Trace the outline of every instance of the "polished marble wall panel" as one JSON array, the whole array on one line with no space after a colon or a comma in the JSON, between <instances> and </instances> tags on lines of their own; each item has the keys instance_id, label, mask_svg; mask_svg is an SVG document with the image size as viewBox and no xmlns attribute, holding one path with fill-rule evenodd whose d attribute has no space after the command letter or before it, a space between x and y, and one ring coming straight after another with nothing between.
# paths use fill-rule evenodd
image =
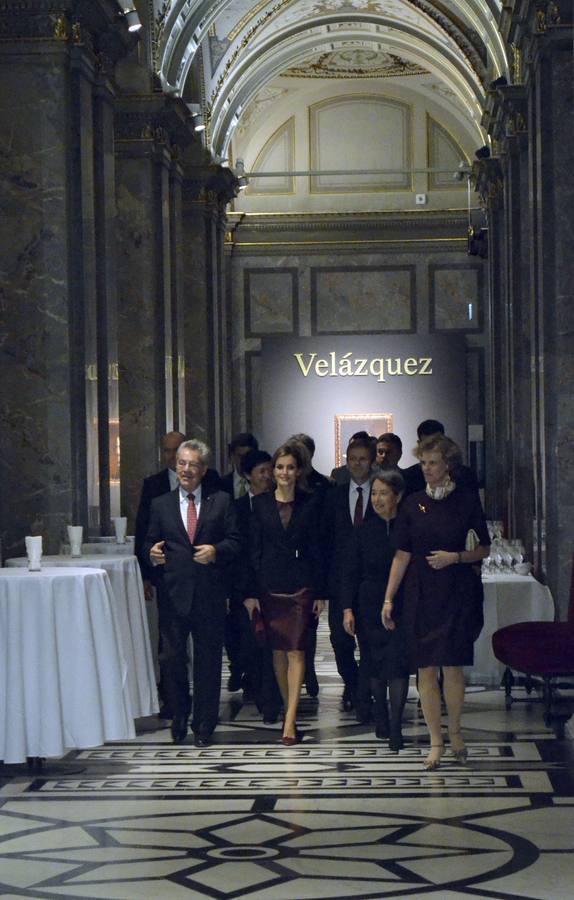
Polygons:
<instances>
[{"instance_id":1,"label":"polished marble wall panel","mask_svg":"<svg viewBox=\"0 0 574 900\"><path fill-rule=\"evenodd\" d=\"M244 268L245 334L249 337L260 337L266 334L285 333L290 334L297 330L298 322L298 281L296 268L273 269Z\"/></svg>"},{"instance_id":2,"label":"polished marble wall panel","mask_svg":"<svg viewBox=\"0 0 574 900\"><path fill-rule=\"evenodd\" d=\"M157 290L161 282L158 268L162 242L157 205L160 201L157 166L151 152L139 155L123 152L118 156L116 169L117 179L118 325L121 477L121 493L122 515L128 515L131 524L136 513L142 479L159 468L158 450L161 437L165 430L165 376L163 295Z\"/></svg>"},{"instance_id":3,"label":"polished marble wall panel","mask_svg":"<svg viewBox=\"0 0 574 900\"><path fill-rule=\"evenodd\" d=\"M475 331L480 329L482 321L482 291L481 287L482 265L470 264L433 267L429 270L430 284L430 299L431 331Z\"/></svg>"},{"instance_id":4,"label":"polished marble wall panel","mask_svg":"<svg viewBox=\"0 0 574 900\"><path fill-rule=\"evenodd\" d=\"M396 332L413 332L416 328L416 272L414 266L376 266L370 267L353 264L346 266L321 268L311 267L311 310L313 334Z\"/></svg>"},{"instance_id":5,"label":"polished marble wall panel","mask_svg":"<svg viewBox=\"0 0 574 900\"><path fill-rule=\"evenodd\" d=\"M67 165L68 161L67 112L62 100L70 87L64 54L40 53L24 61L0 51L0 209L0 291L2 395L0 410L0 447L2 494L2 531L6 557L22 551L24 534L43 534L46 551L57 549L66 523L71 523L74 507L72 487L71 398L78 385L70 380L70 304L74 302L69 286Z\"/></svg>"}]
</instances>

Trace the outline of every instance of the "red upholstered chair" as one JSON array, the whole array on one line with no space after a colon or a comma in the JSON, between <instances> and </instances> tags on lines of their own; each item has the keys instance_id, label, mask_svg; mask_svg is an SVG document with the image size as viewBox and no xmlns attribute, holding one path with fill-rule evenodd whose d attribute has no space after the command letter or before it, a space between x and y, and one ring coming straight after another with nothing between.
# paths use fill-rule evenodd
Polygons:
<instances>
[{"instance_id":1,"label":"red upholstered chair","mask_svg":"<svg viewBox=\"0 0 574 900\"><path fill-rule=\"evenodd\" d=\"M494 654L507 668L524 674L536 684L542 686L544 707L544 720L546 725L553 728L559 738L564 737L564 725L574 711L567 702L557 699L554 692L561 687L573 688L574 684L559 684L556 680L562 678L574 678L574 568L573 564L569 601L568 620L564 622L530 622L518 623L502 628L493 634L492 643ZM512 702L511 690L513 679L510 671L504 678L508 709Z\"/></svg>"}]
</instances>

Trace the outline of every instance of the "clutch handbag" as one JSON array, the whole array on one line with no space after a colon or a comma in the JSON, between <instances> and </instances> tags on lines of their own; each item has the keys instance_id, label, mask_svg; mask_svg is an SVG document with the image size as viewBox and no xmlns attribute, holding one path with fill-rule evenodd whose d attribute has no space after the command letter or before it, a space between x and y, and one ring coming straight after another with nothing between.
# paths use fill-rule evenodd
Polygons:
<instances>
[{"instance_id":1,"label":"clutch handbag","mask_svg":"<svg viewBox=\"0 0 574 900\"><path fill-rule=\"evenodd\" d=\"M470 551L474 550L480 543L479 537L474 529L469 529L466 536L465 545L465 550Z\"/></svg>"}]
</instances>

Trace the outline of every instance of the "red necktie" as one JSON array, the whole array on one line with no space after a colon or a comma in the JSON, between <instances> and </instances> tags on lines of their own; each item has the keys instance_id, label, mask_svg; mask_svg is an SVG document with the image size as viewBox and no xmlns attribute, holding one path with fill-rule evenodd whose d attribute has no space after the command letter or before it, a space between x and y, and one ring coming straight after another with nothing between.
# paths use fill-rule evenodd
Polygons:
<instances>
[{"instance_id":1,"label":"red necktie","mask_svg":"<svg viewBox=\"0 0 574 900\"><path fill-rule=\"evenodd\" d=\"M188 495L187 524L187 531L191 544L193 544L197 526L197 512L195 504L195 498L193 492Z\"/></svg>"},{"instance_id":2,"label":"red necktie","mask_svg":"<svg viewBox=\"0 0 574 900\"><path fill-rule=\"evenodd\" d=\"M360 525L363 521L363 488L359 486L357 489L357 499L355 507L354 514L353 525L356 526Z\"/></svg>"}]
</instances>

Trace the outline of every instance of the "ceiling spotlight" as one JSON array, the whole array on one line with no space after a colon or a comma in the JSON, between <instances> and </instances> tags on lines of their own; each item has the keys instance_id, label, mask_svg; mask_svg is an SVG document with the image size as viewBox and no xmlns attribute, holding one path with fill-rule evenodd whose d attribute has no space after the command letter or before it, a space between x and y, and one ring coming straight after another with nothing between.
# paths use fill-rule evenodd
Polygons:
<instances>
[{"instance_id":1,"label":"ceiling spotlight","mask_svg":"<svg viewBox=\"0 0 574 900\"><path fill-rule=\"evenodd\" d=\"M242 191L246 189L248 185L248 181L246 177L244 176L240 176L238 180L238 190Z\"/></svg>"},{"instance_id":2,"label":"ceiling spotlight","mask_svg":"<svg viewBox=\"0 0 574 900\"><path fill-rule=\"evenodd\" d=\"M242 191L246 189L248 185L248 180L245 174L245 170L244 159L238 158L235 165L235 174L238 180L237 182L238 190Z\"/></svg>"},{"instance_id":3,"label":"ceiling spotlight","mask_svg":"<svg viewBox=\"0 0 574 900\"><path fill-rule=\"evenodd\" d=\"M124 13L128 28L129 32L134 32L138 31L142 28L142 24L139 18L138 12L134 9L130 9L125 11Z\"/></svg>"},{"instance_id":4,"label":"ceiling spotlight","mask_svg":"<svg viewBox=\"0 0 574 900\"><path fill-rule=\"evenodd\" d=\"M488 145L484 145L475 151L475 158L479 160L482 159L490 158L491 154L490 149Z\"/></svg>"}]
</instances>

